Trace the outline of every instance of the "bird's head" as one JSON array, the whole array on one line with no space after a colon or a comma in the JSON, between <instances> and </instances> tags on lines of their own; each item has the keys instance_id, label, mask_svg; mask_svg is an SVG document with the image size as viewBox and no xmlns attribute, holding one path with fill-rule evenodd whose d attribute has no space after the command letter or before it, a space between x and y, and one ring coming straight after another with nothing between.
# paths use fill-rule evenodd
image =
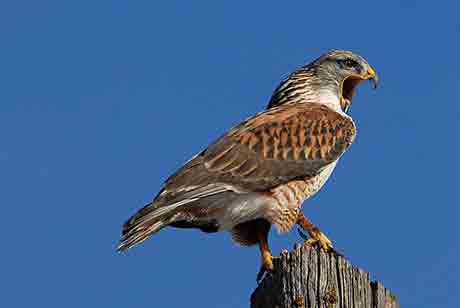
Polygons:
<instances>
[{"instance_id":1,"label":"bird's head","mask_svg":"<svg viewBox=\"0 0 460 308\"><path fill-rule=\"evenodd\" d=\"M341 107L346 112L350 106L357 87L362 80L369 80L372 82L374 89L377 88L378 82L378 77L375 71L365 59L359 55L350 51L340 50L332 50L314 61L311 65L316 71L319 78L326 80L334 80L338 82L338 94L341 100Z\"/></svg>"},{"instance_id":2,"label":"bird's head","mask_svg":"<svg viewBox=\"0 0 460 308\"><path fill-rule=\"evenodd\" d=\"M342 110L346 112L350 106L357 86L363 80L370 80L375 88L378 86L378 77L375 71L365 59L359 55L350 51L342 50L332 50L292 74L285 80L280 85L275 91L269 104L268 108L292 102L294 103L306 100L312 101L320 99L324 93L332 94L339 98Z\"/></svg>"}]
</instances>

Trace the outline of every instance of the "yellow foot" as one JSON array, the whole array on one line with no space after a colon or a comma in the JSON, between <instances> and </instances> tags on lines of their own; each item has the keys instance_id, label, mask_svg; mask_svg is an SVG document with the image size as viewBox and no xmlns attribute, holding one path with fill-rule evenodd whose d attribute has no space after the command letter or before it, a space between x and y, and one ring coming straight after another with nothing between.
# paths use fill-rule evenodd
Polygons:
<instances>
[{"instance_id":1,"label":"yellow foot","mask_svg":"<svg viewBox=\"0 0 460 308\"><path fill-rule=\"evenodd\" d=\"M326 235L321 232L322 231L316 230L310 232L310 238L309 238L302 232L301 232L299 228L299 232L301 236L305 241L304 240L304 245L309 246L318 246L322 249L327 252L335 250L333 248L332 242L328 239Z\"/></svg>"},{"instance_id":2,"label":"yellow foot","mask_svg":"<svg viewBox=\"0 0 460 308\"><path fill-rule=\"evenodd\" d=\"M264 253L264 254L262 257L262 264L260 269L257 275L257 283L260 283L263 277L266 272L271 272L274 270L273 259L272 255L268 253Z\"/></svg>"}]
</instances>

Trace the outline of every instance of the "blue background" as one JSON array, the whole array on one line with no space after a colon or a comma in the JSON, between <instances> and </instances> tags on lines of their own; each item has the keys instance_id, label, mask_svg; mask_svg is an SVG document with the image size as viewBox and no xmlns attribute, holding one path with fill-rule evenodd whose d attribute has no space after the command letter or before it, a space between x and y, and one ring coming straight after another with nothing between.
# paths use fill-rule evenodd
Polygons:
<instances>
[{"instance_id":1,"label":"blue background","mask_svg":"<svg viewBox=\"0 0 460 308\"><path fill-rule=\"evenodd\" d=\"M196 231L166 229L124 256L114 253L122 222L156 194L168 175L231 126L264 108L276 84L291 71L332 48L352 49L367 58L380 74L382 83L377 92L363 83L351 109L360 134L322 191L304 205L304 212L317 223L351 261L366 270L396 294L403 307L458 307L460 297L458 173L460 101L457 94L460 86L460 5L454 1L345 1L322 4L318 1L201 1L18 1L0 2L0 200L1 207L0 302L1 307L248 307L260 261L258 249L236 247L226 233L209 236ZM275 255L301 241L295 231L279 237L273 230L269 238Z\"/></svg>"}]
</instances>

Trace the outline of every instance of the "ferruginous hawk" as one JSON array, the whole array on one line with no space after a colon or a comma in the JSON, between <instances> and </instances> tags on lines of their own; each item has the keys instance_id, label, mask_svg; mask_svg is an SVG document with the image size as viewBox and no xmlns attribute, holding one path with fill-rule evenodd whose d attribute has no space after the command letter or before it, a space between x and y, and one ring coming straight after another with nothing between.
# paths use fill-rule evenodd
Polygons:
<instances>
[{"instance_id":1,"label":"ferruginous hawk","mask_svg":"<svg viewBox=\"0 0 460 308\"><path fill-rule=\"evenodd\" d=\"M220 138L195 156L168 178L159 194L149 203L130 218L123 226L122 238L117 250L123 251L139 243L166 226L181 228L198 228L205 232L229 231L236 242L245 246L259 244L262 259L262 263L258 278L267 270L273 270L272 254L269 249L267 239L269 230L272 223L280 233L288 231L296 224L309 233L310 237L305 244L316 243L326 250L332 249L332 242L300 212L302 203L321 188L331 174L339 159L355 138L356 128L352 119L347 113L357 86L363 80L369 79L377 87L377 74L364 58L352 52L343 50L332 50L292 73L277 87L266 109L231 129Z\"/></svg>"}]
</instances>

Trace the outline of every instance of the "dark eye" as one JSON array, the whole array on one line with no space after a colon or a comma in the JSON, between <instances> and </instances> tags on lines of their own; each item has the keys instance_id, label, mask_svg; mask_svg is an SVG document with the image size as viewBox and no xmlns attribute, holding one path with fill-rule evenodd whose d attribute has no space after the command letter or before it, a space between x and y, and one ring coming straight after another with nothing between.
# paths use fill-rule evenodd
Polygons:
<instances>
[{"instance_id":1,"label":"dark eye","mask_svg":"<svg viewBox=\"0 0 460 308\"><path fill-rule=\"evenodd\" d=\"M351 68L355 67L356 63L356 62L350 59L345 59L347 60L343 60L345 61L343 62L346 67Z\"/></svg>"}]
</instances>

